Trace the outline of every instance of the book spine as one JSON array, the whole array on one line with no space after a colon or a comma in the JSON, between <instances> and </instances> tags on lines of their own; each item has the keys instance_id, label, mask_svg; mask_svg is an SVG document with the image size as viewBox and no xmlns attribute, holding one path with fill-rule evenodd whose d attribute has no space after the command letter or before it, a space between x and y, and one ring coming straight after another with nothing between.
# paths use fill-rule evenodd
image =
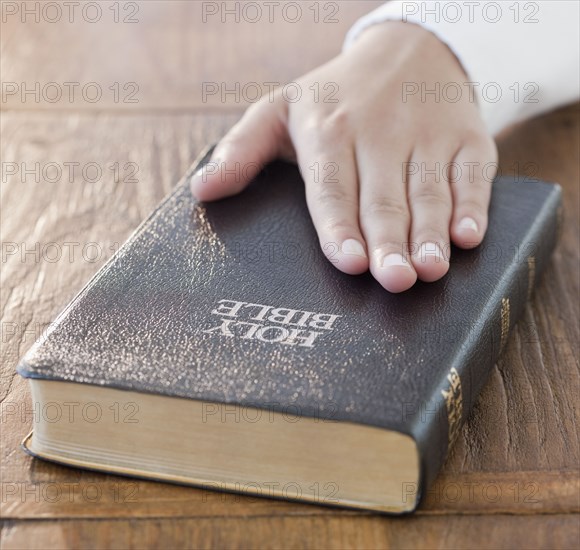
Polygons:
<instances>
[{"instance_id":1,"label":"book spine","mask_svg":"<svg viewBox=\"0 0 580 550\"><path fill-rule=\"evenodd\" d=\"M416 417L412 431L414 437L418 444L421 457L421 478L416 495L417 505L437 475L471 411L492 370L507 342L509 334L524 310L525 306L549 261L558 239L562 218L561 191L559 185L553 185L553 189L547 198L543 208L520 246L513 253L513 258L486 304L479 321L473 326L465 327L460 336L462 344L443 380L434 386L435 391L423 408L422 413Z\"/></svg>"}]
</instances>

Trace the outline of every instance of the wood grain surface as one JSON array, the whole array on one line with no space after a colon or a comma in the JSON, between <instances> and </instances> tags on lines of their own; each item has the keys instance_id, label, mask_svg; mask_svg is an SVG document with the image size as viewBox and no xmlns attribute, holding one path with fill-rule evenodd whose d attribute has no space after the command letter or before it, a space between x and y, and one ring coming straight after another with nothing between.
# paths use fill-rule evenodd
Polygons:
<instances>
[{"instance_id":1,"label":"wood grain surface","mask_svg":"<svg viewBox=\"0 0 580 550\"><path fill-rule=\"evenodd\" d=\"M203 83L242 83L288 82L337 53L345 33L354 20L380 2L340 2L335 24L321 21L332 12L321 10L316 24L311 2L305 2L302 20L293 24L280 16L254 23L203 16L201 1L137 2L136 23L121 23L131 13L129 3L118 4L120 22L115 24L114 2L102 2L102 19L91 24L77 14L73 22L22 21L19 14L7 16L1 27L1 78L4 92L17 86L20 92L3 95L1 104L2 214L1 376L0 503L2 548L155 548L159 547L242 548L575 548L580 545L579 402L579 190L580 112L575 104L508 130L499 140L501 172L521 174L522 178L536 177L561 183L565 192L563 233L550 266L534 294L434 487L416 516L400 518L214 492L86 472L30 459L18 446L36 420L26 383L14 371L17 361L69 301L179 179L206 143L217 140L241 116L247 100L203 98ZM77 93L72 101L51 102L49 83L59 83L98 84L103 95L92 103ZM22 85L33 91L39 82L40 94L21 95ZM137 84L136 102L124 101L135 89L126 83Z\"/></svg>"}]
</instances>

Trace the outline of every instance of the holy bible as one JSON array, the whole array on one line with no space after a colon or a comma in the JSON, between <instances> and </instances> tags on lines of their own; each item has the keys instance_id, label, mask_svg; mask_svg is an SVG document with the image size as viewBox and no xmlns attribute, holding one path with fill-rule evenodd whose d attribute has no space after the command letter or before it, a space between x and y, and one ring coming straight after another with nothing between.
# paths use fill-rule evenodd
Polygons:
<instances>
[{"instance_id":1,"label":"holy bible","mask_svg":"<svg viewBox=\"0 0 580 550\"><path fill-rule=\"evenodd\" d=\"M394 295L384 290L370 275L350 276L339 272L322 253L305 202L303 184L297 167L280 161L267 166L244 193L209 205L194 201L188 187L189 177L209 159L207 153L67 307L19 364L19 373L30 380L33 404L41 412L23 446L33 456L67 465L214 489L396 513L412 512L443 463L489 373L556 244L561 195L559 185L502 178L494 181L488 231L482 246L468 251L453 248L450 272L438 283L419 283L405 293Z\"/></svg>"}]
</instances>

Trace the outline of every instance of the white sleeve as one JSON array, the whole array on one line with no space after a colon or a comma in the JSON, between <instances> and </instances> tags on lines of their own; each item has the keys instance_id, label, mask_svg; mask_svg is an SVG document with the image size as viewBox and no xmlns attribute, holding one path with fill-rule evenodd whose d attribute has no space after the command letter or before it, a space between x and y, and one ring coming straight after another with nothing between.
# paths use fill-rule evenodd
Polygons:
<instances>
[{"instance_id":1,"label":"white sleeve","mask_svg":"<svg viewBox=\"0 0 580 550\"><path fill-rule=\"evenodd\" d=\"M576 0L550 0L466 1L434 0L414 1L393 0L381 6L356 22L347 35L343 49L348 49L362 31L371 25L389 20L405 21L420 25L432 32L449 47L461 63L475 92L469 97L478 102L484 121L493 136L511 124L531 117L578 99L580 92L580 3ZM465 93L469 93L470 85L462 83ZM448 94L455 98L457 85ZM439 93L446 93L442 81Z\"/></svg>"}]
</instances>

